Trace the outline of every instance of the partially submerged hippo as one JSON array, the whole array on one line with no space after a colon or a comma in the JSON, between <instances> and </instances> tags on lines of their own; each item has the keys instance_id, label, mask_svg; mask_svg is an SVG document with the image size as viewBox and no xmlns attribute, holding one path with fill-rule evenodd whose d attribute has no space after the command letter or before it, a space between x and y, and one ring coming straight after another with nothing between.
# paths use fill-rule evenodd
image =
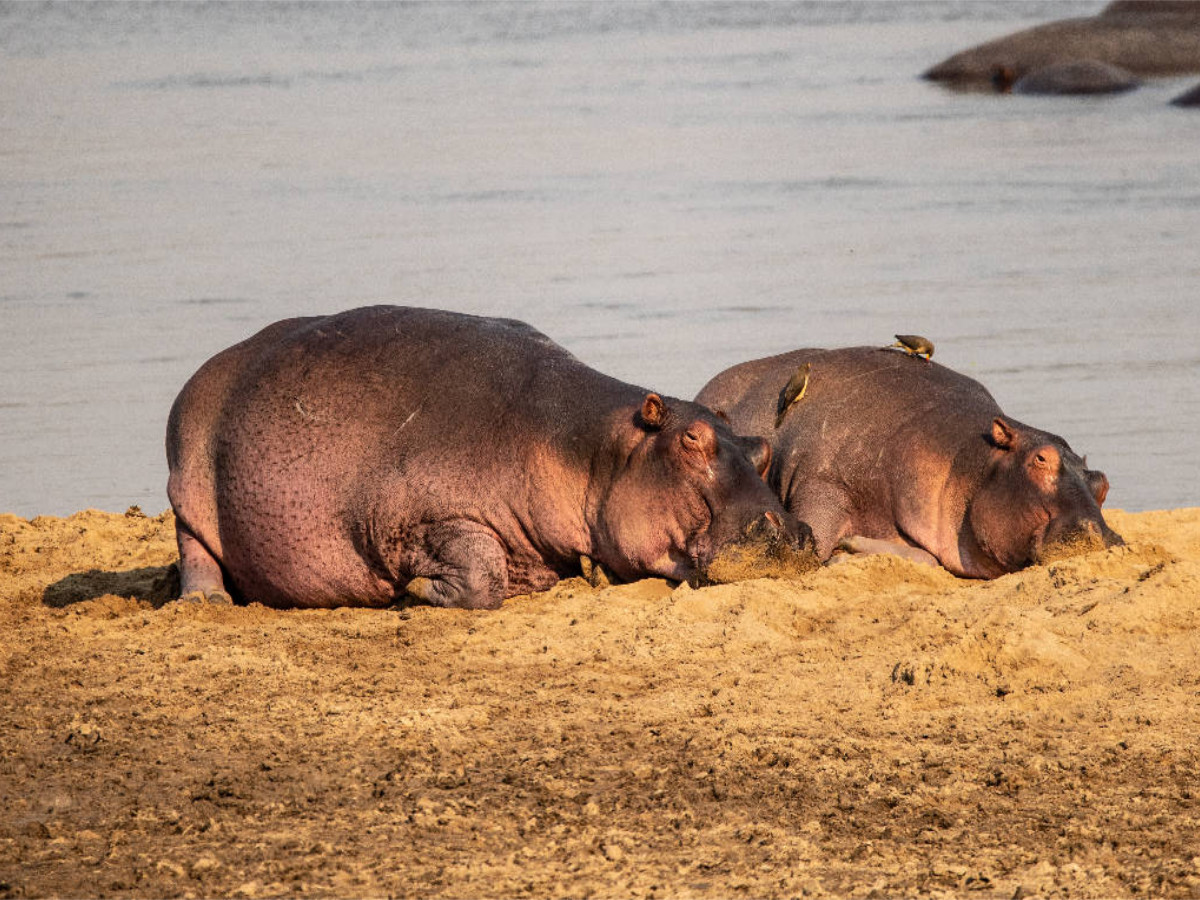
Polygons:
<instances>
[{"instance_id":1,"label":"partially submerged hippo","mask_svg":"<svg viewBox=\"0 0 1200 900\"><path fill-rule=\"evenodd\" d=\"M600 374L524 323L430 310L380 306L328 316L283 320L213 357L187 382L171 410L167 431L168 495L176 514L183 595L223 599L223 591L278 607L387 606L407 596L441 606L494 607L509 596L549 587L562 576L578 573L584 555L623 580L653 575L682 580L697 577L716 553L751 531L798 543L800 529L762 480L771 454L765 440L738 437L707 408L650 393Z\"/></svg>"},{"instance_id":2,"label":"partially submerged hippo","mask_svg":"<svg viewBox=\"0 0 1200 900\"><path fill-rule=\"evenodd\" d=\"M1109 487L1106 477L1088 468L1061 438L1006 417L983 385L938 364L894 351L865 347L834 350L804 349L737 365L714 377L695 399L727 415L736 430L768 438L774 451L767 479L793 514L811 526L819 557L825 561L837 549L896 552L921 561L938 563L959 576L991 578L1070 551L1121 543L1104 522L1100 508ZM780 393L799 367L810 365L807 390L774 428Z\"/></svg>"},{"instance_id":3,"label":"partially submerged hippo","mask_svg":"<svg viewBox=\"0 0 1200 900\"><path fill-rule=\"evenodd\" d=\"M1200 3L1171 0L1132 2L1117 0L1096 16L1051 22L993 40L954 55L923 73L925 78L960 87L994 87L1005 90L1048 68L1025 86L1028 93L1091 93L1130 89L1139 77L1167 76L1200 72ZM1088 62L1091 71L1074 72L1060 68L1063 64ZM1114 67L1110 70L1099 69L1100 65Z\"/></svg>"}]
</instances>

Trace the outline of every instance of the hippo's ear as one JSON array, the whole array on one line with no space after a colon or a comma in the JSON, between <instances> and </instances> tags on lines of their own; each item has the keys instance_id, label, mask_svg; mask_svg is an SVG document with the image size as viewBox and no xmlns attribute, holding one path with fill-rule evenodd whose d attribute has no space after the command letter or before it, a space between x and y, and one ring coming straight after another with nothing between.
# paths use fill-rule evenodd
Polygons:
<instances>
[{"instance_id":1,"label":"hippo's ear","mask_svg":"<svg viewBox=\"0 0 1200 900\"><path fill-rule=\"evenodd\" d=\"M648 393L644 399L640 414L643 424L650 429L660 429L665 423L667 414L665 404L661 397L654 393Z\"/></svg>"},{"instance_id":2,"label":"hippo's ear","mask_svg":"<svg viewBox=\"0 0 1200 900\"><path fill-rule=\"evenodd\" d=\"M991 431L990 435L992 443L998 448L1008 450L1013 448L1016 443L1017 437L1015 430L1001 417L995 417L991 424Z\"/></svg>"},{"instance_id":3,"label":"hippo's ear","mask_svg":"<svg viewBox=\"0 0 1200 900\"><path fill-rule=\"evenodd\" d=\"M1085 475L1088 486L1098 505L1102 506L1107 496L1109 488L1109 483L1107 478L1102 471L1095 470L1087 470Z\"/></svg>"},{"instance_id":4,"label":"hippo's ear","mask_svg":"<svg viewBox=\"0 0 1200 900\"><path fill-rule=\"evenodd\" d=\"M750 461L760 476L765 480L770 465L772 454L770 445L765 439L759 438L748 437L740 439Z\"/></svg>"}]
</instances>

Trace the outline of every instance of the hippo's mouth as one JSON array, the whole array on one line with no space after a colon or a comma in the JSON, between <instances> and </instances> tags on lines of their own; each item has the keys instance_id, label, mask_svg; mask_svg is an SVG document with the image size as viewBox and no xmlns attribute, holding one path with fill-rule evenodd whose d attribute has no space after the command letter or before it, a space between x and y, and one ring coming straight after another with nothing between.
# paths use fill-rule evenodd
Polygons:
<instances>
[{"instance_id":1,"label":"hippo's mouth","mask_svg":"<svg viewBox=\"0 0 1200 900\"><path fill-rule=\"evenodd\" d=\"M704 568L697 558L689 552L675 548L671 548L649 566L649 571L658 576L674 581L693 583Z\"/></svg>"},{"instance_id":2,"label":"hippo's mouth","mask_svg":"<svg viewBox=\"0 0 1200 900\"><path fill-rule=\"evenodd\" d=\"M1066 533L1047 539L1043 536L1041 540L1037 541L1033 552L1034 562L1043 565L1067 558L1097 551L1124 544L1123 539L1115 532L1103 525L1088 520Z\"/></svg>"},{"instance_id":3,"label":"hippo's mouth","mask_svg":"<svg viewBox=\"0 0 1200 900\"><path fill-rule=\"evenodd\" d=\"M686 542L684 547L673 546L650 564L648 570L657 576L680 582L686 582L695 586L704 582L704 574L707 570L713 557L712 542L706 530L693 534Z\"/></svg>"}]
</instances>

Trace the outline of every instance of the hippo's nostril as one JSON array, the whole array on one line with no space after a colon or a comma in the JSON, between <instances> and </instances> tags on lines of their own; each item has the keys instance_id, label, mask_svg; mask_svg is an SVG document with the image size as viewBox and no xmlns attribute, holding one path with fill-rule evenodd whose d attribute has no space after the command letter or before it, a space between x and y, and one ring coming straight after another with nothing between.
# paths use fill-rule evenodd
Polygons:
<instances>
[{"instance_id":1,"label":"hippo's nostril","mask_svg":"<svg viewBox=\"0 0 1200 900\"><path fill-rule=\"evenodd\" d=\"M743 540L751 542L774 543L782 539L787 534L782 518L776 513L772 511L766 511L746 526L743 532Z\"/></svg>"}]
</instances>

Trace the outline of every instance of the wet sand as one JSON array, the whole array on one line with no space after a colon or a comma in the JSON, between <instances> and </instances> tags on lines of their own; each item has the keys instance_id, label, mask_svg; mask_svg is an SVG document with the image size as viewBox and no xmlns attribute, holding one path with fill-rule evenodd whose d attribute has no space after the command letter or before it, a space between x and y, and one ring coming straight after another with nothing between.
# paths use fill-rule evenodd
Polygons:
<instances>
[{"instance_id":1,"label":"wet sand","mask_svg":"<svg viewBox=\"0 0 1200 900\"><path fill-rule=\"evenodd\" d=\"M889 558L864 558L788 580L758 579L696 590L655 579L596 590L578 578L486 613L430 609L279 612L263 608L163 605L175 588L173 518L85 511L66 518L0 516L0 661L0 896L750 896L895 895L1196 897L1200 887L1200 508L1108 516L1128 545L981 583Z\"/></svg>"}]
</instances>

